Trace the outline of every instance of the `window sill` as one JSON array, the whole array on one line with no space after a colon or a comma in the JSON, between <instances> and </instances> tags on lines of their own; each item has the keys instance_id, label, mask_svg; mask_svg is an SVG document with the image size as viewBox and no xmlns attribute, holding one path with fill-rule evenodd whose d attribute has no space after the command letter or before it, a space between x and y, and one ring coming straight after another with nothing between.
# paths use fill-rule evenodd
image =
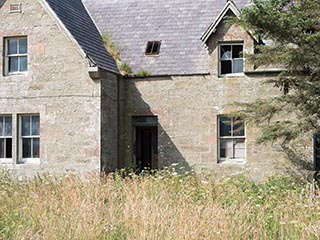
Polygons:
<instances>
[{"instance_id":1,"label":"window sill","mask_svg":"<svg viewBox=\"0 0 320 240\"><path fill-rule=\"evenodd\" d=\"M244 159L220 159L218 162L218 163L223 165L232 164L245 164L246 162L246 160Z\"/></svg>"},{"instance_id":2,"label":"window sill","mask_svg":"<svg viewBox=\"0 0 320 240\"><path fill-rule=\"evenodd\" d=\"M219 78L223 78L236 77L241 77L245 76L245 73L243 72L239 73L231 73L220 75L219 74Z\"/></svg>"},{"instance_id":3,"label":"window sill","mask_svg":"<svg viewBox=\"0 0 320 240\"><path fill-rule=\"evenodd\" d=\"M25 164L28 165L28 164L32 165L36 165L40 164L40 158L24 158L22 159L17 163L23 165Z\"/></svg>"},{"instance_id":4,"label":"window sill","mask_svg":"<svg viewBox=\"0 0 320 240\"><path fill-rule=\"evenodd\" d=\"M1 158L0 160L0 164L12 164L13 162L12 158Z\"/></svg>"},{"instance_id":5,"label":"window sill","mask_svg":"<svg viewBox=\"0 0 320 240\"><path fill-rule=\"evenodd\" d=\"M11 72L4 75L5 77L16 76L27 76L28 72L26 71L24 72Z\"/></svg>"}]
</instances>

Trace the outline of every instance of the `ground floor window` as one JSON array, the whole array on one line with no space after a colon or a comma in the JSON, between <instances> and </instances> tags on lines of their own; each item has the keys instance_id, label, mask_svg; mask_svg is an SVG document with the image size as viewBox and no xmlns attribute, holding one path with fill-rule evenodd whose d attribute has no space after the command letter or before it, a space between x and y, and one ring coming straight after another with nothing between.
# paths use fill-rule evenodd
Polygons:
<instances>
[{"instance_id":1,"label":"ground floor window","mask_svg":"<svg viewBox=\"0 0 320 240\"><path fill-rule=\"evenodd\" d=\"M38 161L40 156L40 119L39 115L24 115L20 116L20 149L21 162L23 163L31 161Z\"/></svg>"},{"instance_id":2,"label":"ground floor window","mask_svg":"<svg viewBox=\"0 0 320 240\"><path fill-rule=\"evenodd\" d=\"M219 162L228 161L228 160L243 161L245 160L245 154L246 150L245 145L245 129L243 121L242 122L240 118L221 116L218 119L218 133L219 139L218 143L219 145L218 150Z\"/></svg>"},{"instance_id":3,"label":"ground floor window","mask_svg":"<svg viewBox=\"0 0 320 240\"><path fill-rule=\"evenodd\" d=\"M12 159L12 117L10 116L0 116L0 162L4 162Z\"/></svg>"}]
</instances>

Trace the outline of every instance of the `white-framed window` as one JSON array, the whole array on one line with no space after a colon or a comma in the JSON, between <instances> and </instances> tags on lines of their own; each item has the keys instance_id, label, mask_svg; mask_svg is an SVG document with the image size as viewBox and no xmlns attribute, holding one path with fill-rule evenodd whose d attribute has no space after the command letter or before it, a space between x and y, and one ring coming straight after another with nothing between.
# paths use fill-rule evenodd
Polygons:
<instances>
[{"instance_id":1,"label":"white-framed window","mask_svg":"<svg viewBox=\"0 0 320 240\"><path fill-rule=\"evenodd\" d=\"M245 161L246 150L246 146L245 127L243 121L239 118L222 116L218 116L218 137L219 135L218 143L219 145L218 150L219 158L219 162L228 161L242 162Z\"/></svg>"},{"instance_id":2,"label":"white-framed window","mask_svg":"<svg viewBox=\"0 0 320 240\"><path fill-rule=\"evenodd\" d=\"M220 44L219 45L219 73L220 77L222 75L236 73L242 73L243 71L244 60L243 59L243 43L222 43Z\"/></svg>"},{"instance_id":3,"label":"white-framed window","mask_svg":"<svg viewBox=\"0 0 320 240\"><path fill-rule=\"evenodd\" d=\"M20 137L20 145L19 151L20 155L20 159L19 163L39 163L40 161L40 118L39 114L32 114L28 115L22 115L19 117L20 123L20 127L19 131Z\"/></svg>"},{"instance_id":4,"label":"white-framed window","mask_svg":"<svg viewBox=\"0 0 320 240\"><path fill-rule=\"evenodd\" d=\"M12 116L0 116L0 162L3 163L11 163L12 161Z\"/></svg>"},{"instance_id":5,"label":"white-framed window","mask_svg":"<svg viewBox=\"0 0 320 240\"><path fill-rule=\"evenodd\" d=\"M11 37L9 38L5 38L5 75L12 74L16 74L26 72L28 69L28 44L27 37Z\"/></svg>"}]
</instances>

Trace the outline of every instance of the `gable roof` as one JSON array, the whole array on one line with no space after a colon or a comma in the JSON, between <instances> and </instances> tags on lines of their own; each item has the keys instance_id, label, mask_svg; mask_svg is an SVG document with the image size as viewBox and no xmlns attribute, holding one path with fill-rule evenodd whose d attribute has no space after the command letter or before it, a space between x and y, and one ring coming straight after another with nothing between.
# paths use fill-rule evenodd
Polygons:
<instances>
[{"instance_id":1,"label":"gable roof","mask_svg":"<svg viewBox=\"0 0 320 240\"><path fill-rule=\"evenodd\" d=\"M100 33L88 12L85 7L80 0L46 0L50 7L54 12L77 42L84 52L89 59L100 68L114 73L119 73L115 60L112 57L106 50L102 41Z\"/></svg>"},{"instance_id":2,"label":"gable roof","mask_svg":"<svg viewBox=\"0 0 320 240\"><path fill-rule=\"evenodd\" d=\"M218 26L229 11L231 11L235 16L239 16L240 14L240 12L237 7L233 1L234 0L228 0L226 4L219 14L218 15L215 20L204 33L201 37L201 39L205 44L209 38L216 30Z\"/></svg>"},{"instance_id":3,"label":"gable roof","mask_svg":"<svg viewBox=\"0 0 320 240\"><path fill-rule=\"evenodd\" d=\"M103 35L106 35L113 39L118 47L122 61L130 65L133 71L146 70L153 75L177 75L200 74L209 74L209 69L208 52L201 39L201 37L226 5L226 0L116 0L83 0L83 1ZM145 52L147 41L161 41L160 54L155 56L145 56ZM249 0L235 0L237 7L241 8L249 2Z\"/></svg>"}]
</instances>

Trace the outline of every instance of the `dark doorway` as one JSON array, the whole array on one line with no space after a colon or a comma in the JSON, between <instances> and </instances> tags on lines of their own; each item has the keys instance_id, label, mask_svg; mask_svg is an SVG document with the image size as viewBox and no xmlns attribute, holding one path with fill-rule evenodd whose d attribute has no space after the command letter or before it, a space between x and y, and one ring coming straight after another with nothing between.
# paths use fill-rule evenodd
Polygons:
<instances>
[{"instance_id":1,"label":"dark doorway","mask_svg":"<svg viewBox=\"0 0 320 240\"><path fill-rule=\"evenodd\" d=\"M136 166L139 171L149 169L149 170L158 168L158 137L157 117L134 117L133 121L134 125L134 133L135 151L134 158Z\"/></svg>"}]
</instances>

